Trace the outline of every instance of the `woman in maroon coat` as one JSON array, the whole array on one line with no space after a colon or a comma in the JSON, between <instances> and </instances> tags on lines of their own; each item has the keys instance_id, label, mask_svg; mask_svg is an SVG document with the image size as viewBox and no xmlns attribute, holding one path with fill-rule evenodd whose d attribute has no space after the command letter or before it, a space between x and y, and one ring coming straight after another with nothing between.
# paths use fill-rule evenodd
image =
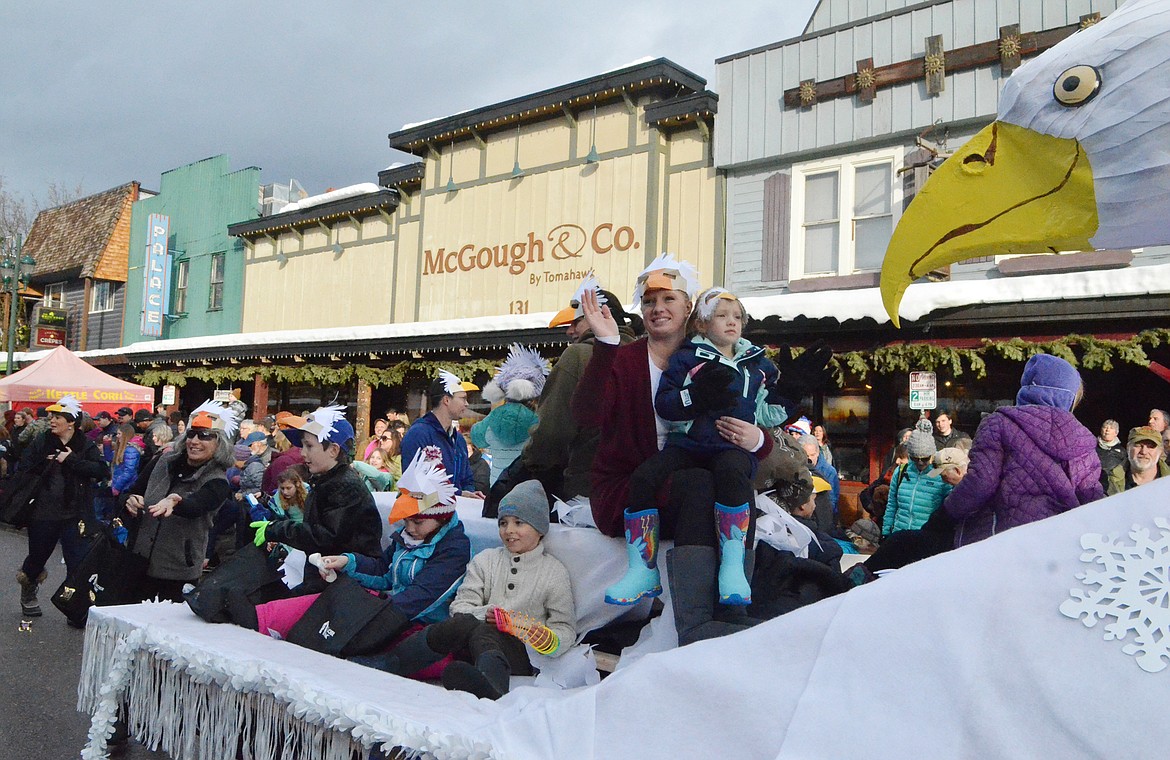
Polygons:
<instances>
[{"instance_id":1,"label":"woman in maroon coat","mask_svg":"<svg viewBox=\"0 0 1170 760\"><path fill-rule=\"evenodd\" d=\"M711 471L699 468L676 471L658 497L657 510L630 503L630 476L639 465L662 448L668 427L655 413L653 402L656 386L673 353L684 341L692 304L693 270L663 255L640 276L637 290L647 337L619 347L618 328L607 307L598 304L595 293L587 290L581 300L585 318L596 338L593 354L573 397L573 413L580 425L600 428L601 433L592 469L590 503L597 527L608 536L625 536L633 546L627 507L654 513L643 519L644 540L639 544L642 560L656 574L657 538L675 539L675 546L668 558L673 608L680 645L741 630L745 625L715 620L719 555L714 509L714 491ZM772 449L772 438L758 427L733 417L718 419L717 431L728 441L762 458Z\"/></svg>"}]
</instances>

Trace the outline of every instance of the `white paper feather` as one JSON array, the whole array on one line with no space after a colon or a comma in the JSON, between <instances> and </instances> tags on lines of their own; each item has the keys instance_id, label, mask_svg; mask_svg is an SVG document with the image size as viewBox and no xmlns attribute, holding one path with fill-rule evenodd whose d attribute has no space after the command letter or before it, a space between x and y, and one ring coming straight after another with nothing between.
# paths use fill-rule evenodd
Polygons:
<instances>
[{"instance_id":1,"label":"white paper feather","mask_svg":"<svg viewBox=\"0 0 1170 760\"><path fill-rule=\"evenodd\" d=\"M304 430L317 436L318 440L325 441L334 430L336 422L344 418L346 407L341 405L330 405L319 407L307 416Z\"/></svg>"},{"instance_id":2,"label":"white paper feather","mask_svg":"<svg viewBox=\"0 0 1170 760\"><path fill-rule=\"evenodd\" d=\"M439 463L425 457L420 449L397 481L396 488L419 496L420 501L429 501L433 495L439 504L449 505L454 503L457 490L451 482L450 475Z\"/></svg>"},{"instance_id":3,"label":"white paper feather","mask_svg":"<svg viewBox=\"0 0 1170 760\"><path fill-rule=\"evenodd\" d=\"M462 380L452 373L446 370L439 370L439 377L443 383L445 392L452 395L463 390L462 384Z\"/></svg>"}]
</instances>

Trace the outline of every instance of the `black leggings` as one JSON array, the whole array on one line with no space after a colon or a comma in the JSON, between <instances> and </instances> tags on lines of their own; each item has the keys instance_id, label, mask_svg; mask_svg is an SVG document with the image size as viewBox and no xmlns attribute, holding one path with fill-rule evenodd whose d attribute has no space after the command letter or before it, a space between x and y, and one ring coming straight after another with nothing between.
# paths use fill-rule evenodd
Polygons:
<instances>
[{"instance_id":1,"label":"black leggings","mask_svg":"<svg viewBox=\"0 0 1170 760\"><path fill-rule=\"evenodd\" d=\"M443 621L427 627L425 633L427 645L433 652L444 655L453 654L474 664L480 655L489 651L501 651L511 666L512 674L523 676L533 674L525 646L517 637L499 631L495 625L481 620L467 613L458 613Z\"/></svg>"},{"instance_id":2,"label":"black leggings","mask_svg":"<svg viewBox=\"0 0 1170 760\"><path fill-rule=\"evenodd\" d=\"M718 540L714 517L714 502L730 506L738 506L752 501L753 491L750 477L754 467L752 455L740 449L721 451L705 459L676 447L667 447L638 467L630 477L630 508L636 510L644 509L660 501L655 498L664 482L669 482L669 498L660 505L660 536L665 539L673 538L676 545L696 545L718 547ZM754 530L754 511L751 523Z\"/></svg>"}]
</instances>

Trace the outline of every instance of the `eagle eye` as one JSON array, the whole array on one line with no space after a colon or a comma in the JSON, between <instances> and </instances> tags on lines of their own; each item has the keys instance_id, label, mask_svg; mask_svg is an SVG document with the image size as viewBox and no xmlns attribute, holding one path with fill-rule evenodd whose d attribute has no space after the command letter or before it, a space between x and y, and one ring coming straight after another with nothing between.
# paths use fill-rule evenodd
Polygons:
<instances>
[{"instance_id":1,"label":"eagle eye","mask_svg":"<svg viewBox=\"0 0 1170 760\"><path fill-rule=\"evenodd\" d=\"M1077 65L1066 70L1058 76L1053 87L1053 94L1058 103L1065 106L1074 107L1081 106L1094 98L1100 90L1102 80L1099 70L1089 65Z\"/></svg>"}]
</instances>

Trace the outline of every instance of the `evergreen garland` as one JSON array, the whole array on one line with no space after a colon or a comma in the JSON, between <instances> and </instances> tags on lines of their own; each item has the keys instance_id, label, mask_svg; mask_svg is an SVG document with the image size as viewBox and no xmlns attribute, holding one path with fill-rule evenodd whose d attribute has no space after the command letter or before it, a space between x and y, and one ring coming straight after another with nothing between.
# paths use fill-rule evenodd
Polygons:
<instances>
[{"instance_id":1,"label":"evergreen garland","mask_svg":"<svg viewBox=\"0 0 1170 760\"><path fill-rule=\"evenodd\" d=\"M1016 338L1000 341L983 339L982 346L975 348L956 348L923 343L909 343L885 346L869 351L853 351L835 354L829 365L838 386L844 386L850 377L863 381L872 373L883 375L921 370L942 370L954 378L969 372L980 380L987 376L986 357L997 357L1022 363L1036 353L1048 353L1065 359L1075 366L1091 370L1111 371L1117 362L1147 367L1150 361L1145 349L1170 343L1170 329L1159 328L1142 331L1129 340L1106 340L1087 335L1071 334L1052 341L1032 341ZM361 378L374 387L403 385L410 374L430 379L441 369L447 369L463 380L471 380L479 373L494 374L499 361L478 358L459 361L405 360L381 369L353 363L338 367L312 364L206 367L145 371L135 376L139 384L151 387L169 384L181 387L190 379L221 385L249 381L258 375L267 382L319 385L343 385ZM783 349L769 348L765 353L773 358ZM791 349L794 356L804 349Z\"/></svg>"}]
</instances>

